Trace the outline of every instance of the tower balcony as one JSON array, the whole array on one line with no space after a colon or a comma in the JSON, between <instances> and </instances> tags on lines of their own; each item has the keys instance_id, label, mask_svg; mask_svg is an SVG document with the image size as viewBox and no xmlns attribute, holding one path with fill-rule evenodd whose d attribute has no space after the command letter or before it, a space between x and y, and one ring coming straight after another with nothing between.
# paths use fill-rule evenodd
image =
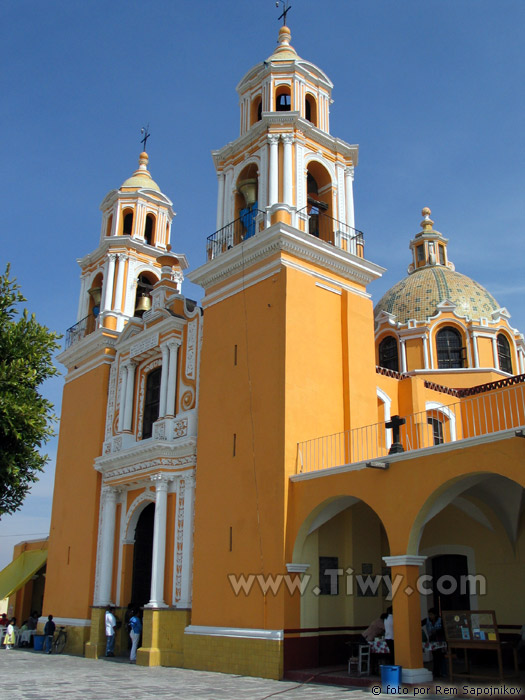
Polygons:
<instances>
[{"instance_id":1,"label":"tower balcony","mask_svg":"<svg viewBox=\"0 0 525 700\"><path fill-rule=\"evenodd\" d=\"M66 330L65 345L66 350L96 330L98 326L98 318L92 313L91 313Z\"/></svg>"},{"instance_id":2,"label":"tower balcony","mask_svg":"<svg viewBox=\"0 0 525 700\"><path fill-rule=\"evenodd\" d=\"M328 215L315 207L309 205L300 210L291 213L292 225L311 236L364 259L364 233ZM253 209L220 229L207 238L206 249L206 257L208 261L212 260L246 240L256 235L260 235L270 224L270 218L268 214L258 209Z\"/></svg>"},{"instance_id":3,"label":"tower balcony","mask_svg":"<svg viewBox=\"0 0 525 700\"><path fill-rule=\"evenodd\" d=\"M390 420L308 440L298 443L297 456L297 474L305 474L365 463L368 467L387 468L389 459L406 453L415 457L415 452L454 449L509 435L524 438L525 434L525 374L494 382L466 389L450 389L425 381L425 387L445 393L449 402L451 397L461 398L458 402L431 403L426 410L403 417L395 416Z\"/></svg>"}]
</instances>

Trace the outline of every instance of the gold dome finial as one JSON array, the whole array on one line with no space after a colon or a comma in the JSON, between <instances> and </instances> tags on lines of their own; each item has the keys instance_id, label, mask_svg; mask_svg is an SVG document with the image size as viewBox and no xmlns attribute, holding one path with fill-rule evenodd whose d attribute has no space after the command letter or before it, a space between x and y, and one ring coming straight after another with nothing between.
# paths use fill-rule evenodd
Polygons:
<instances>
[{"instance_id":1,"label":"gold dome finial","mask_svg":"<svg viewBox=\"0 0 525 700\"><path fill-rule=\"evenodd\" d=\"M424 207L421 212L423 217L424 217L420 224L424 232L425 231L432 231L434 223L430 218L431 211L429 207Z\"/></svg>"}]
</instances>

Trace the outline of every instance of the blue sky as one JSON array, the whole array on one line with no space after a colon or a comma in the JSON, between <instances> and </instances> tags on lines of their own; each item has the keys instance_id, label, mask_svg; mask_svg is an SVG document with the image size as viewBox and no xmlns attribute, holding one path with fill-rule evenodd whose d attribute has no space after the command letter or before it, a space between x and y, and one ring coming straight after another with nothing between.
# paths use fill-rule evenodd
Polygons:
<instances>
[{"instance_id":1,"label":"blue sky","mask_svg":"<svg viewBox=\"0 0 525 700\"><path fill-rule=\"evenodd\" d=\"M186 254L193 269L205 261L205 239L215 230L216 180L210 152L239 136L239 109L235 88L244 73L273 52L279 31L274 0L152 0L143 3L136 0L4 0L0 13L2 64L1 87L3 229L0 268L8 261L40 323L62 332L76 321L80 271L75 260L97 247L101 223L99 205L108 191L119 186L135 169L140 149L140 128L149 122L152 136L148 144L151 174L174 203L177 214L172 234L172 250ZM525 331L524 226L524 57L525 3L520 0L293 0L289 20L295 50L324 70L334 83L330 133L361 148L355 183L356 226L365 233L365 257L388 268L385 276L369 288L375 301L405 274L410 260L408 241L418 232L422 206L430 206L436 228L449 238L449 255L458 270L486 286L511 313L513 326ZM15 542L49 531L56 440L49 443L50 465L20 512L0 522L0 569L9 562ZM60 413L62 378L47 383L45 392ZM185 281L183 293L200 300L201 290Z\"/></svg>"}]
</instances>

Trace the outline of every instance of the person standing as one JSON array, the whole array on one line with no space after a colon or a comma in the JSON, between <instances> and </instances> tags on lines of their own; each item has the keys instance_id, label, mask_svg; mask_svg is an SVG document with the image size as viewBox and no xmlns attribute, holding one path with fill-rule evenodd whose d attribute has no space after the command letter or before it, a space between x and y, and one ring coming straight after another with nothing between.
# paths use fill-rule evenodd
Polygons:
<instances>
[{"instance_id":1,"label":"person standing","mask_svg":"<svg viewBox=\"0 0 525 700\"><path fill-rule=\"evenodd\" d=\"M7 626L4 641L5 647L6 645L6 650L10 650L14 648L16 640L15 630L16 624L16 618L12 617Z\"/></svg>"},{"instance_id":2,"label":"person standing","mask_svg":"<svg viewBox=\"0 0 525 700\"><path fill-rule=\"evenodd\" d=\"M116 618L113 612L114 608L109 605L106 610L105 617L106 650L105 657L114 657L116 623L117 625Z\"/></svg>"},{"instance_id":3,"label":"person standing","mask_svg":"<svg viewBox=\"0 0 525 700\"><path fill-rule=\"evenodd\" d=\"M46 649L48 654L51 654L52 650L52 644L56 626L53 620L53 615L49 615L46 623L44 629L44 652Z\"/></svg>"},{"instance_id":4,"label":"person standing","mask_svg":"<svg viewBox=\"0 0 525 700\"><path fill-rule=\"evenodd\" d=\"M389 648L389 663L393 664L395 660L394 643L394 638L393 617L392 606L387 607L387 616L384 621L385 635L385 640Z\"/></svg>"},{"instance_id":5,"label":"person standing","mask_svg":"<svg viewBox=\"0 0 525 700\"><path fill-rule=\"evenodd\" d=\"M132 616L129 621L130 629L130 633L129 633L132 644L130 655L130 663L136 663L136 657L138 645L142 630L142 621L138 615L138 611L134 610Z\"/></svg>"}]
</instances>

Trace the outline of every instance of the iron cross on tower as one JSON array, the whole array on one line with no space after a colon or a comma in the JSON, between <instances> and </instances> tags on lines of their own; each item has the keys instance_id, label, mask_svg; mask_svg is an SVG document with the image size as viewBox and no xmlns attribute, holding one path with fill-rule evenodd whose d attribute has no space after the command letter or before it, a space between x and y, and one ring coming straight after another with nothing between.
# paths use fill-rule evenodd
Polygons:
<instances>
[{"instance_id":1,"label":"iron cross on tower","mask_svg":"<svg viewBox=\"0 0 525 700\"><path fill-rule=\"evenodd\" d=\"M283 6L283 11L281 15L280 15L278 19L283 19L283 26L286 26L286 16L289 11L290 11L291 7L286 0L277 0L276 5L277 8L281 3Z\"/></svg>"},{"instance_id":2,"label":"iron cross on tower","mask_svg":"<svg viewBox=\"0 0 525 700\"><path fill-rule=\"evenodd\" d=\"M142 140L141 138L141 143L145 144L144 145L144 149L142 150L146 151L146 148L147 140L150 136L149 129L149 123L146 128L141 128L141 134L145 135L144 136Z\"/></svg>"}]
</instances>

